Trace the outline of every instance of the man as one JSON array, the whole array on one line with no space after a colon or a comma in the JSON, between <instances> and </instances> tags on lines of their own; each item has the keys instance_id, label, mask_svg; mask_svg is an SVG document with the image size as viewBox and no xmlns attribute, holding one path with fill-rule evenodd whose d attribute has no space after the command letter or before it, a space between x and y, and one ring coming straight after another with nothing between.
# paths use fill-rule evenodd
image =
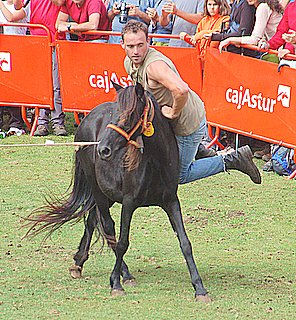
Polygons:
<instances>
[{"instance_id":1,"label":"man","mask_svg":"<svg viewBox=\"0 0 296 320\"><path fill-rule=\"evenodd\" d=\"M107 11L108 11L108 16L112 24L112 31L116 32L120 32L125 24L125 23L120 22L120 10L121 4L126 2L126 7L128 11L127 21L132 19L144 22L148 26L150 22L150 17L146 14L146 10L150 7L150 8L154 8L154 4L155 0L128 0L127 2L124 0L110 0ZM109 43L120 43L120 36L110 36Z\"/></svg>"},{"instance_id":2,"label":"man","mask_svg":"<svg viewBox=\"0 0 296 320\"><path fill-rule=\"evenodd\" d=\"M79 33L94 30L108 30L109 22L107 15L106 8L101 0L66 0L64 5L62 6L57 18L56 25L58 32L64 32L71 31L78 34L78 40L101 42L106 42L109 36L103 35L91 35L81 34ZM74 22L67 22L70 16Z\"/></svg>"},{"instance_id":3,"label":"man","mask_svg":"<svg viewBox=\"0 0 296 320\"><path fill-rule=\"evenodd\" d=\"M217 156L205 158L193 161L195 155L199 144L205 132L206 125L204 108L203 103L197 94L191 90L185 82L180 77L172 61L162 54L153 48L149 48L147 27L143 23L131 20L127 24L122 31L122 42L121 44L127 55L124 62L125 69L135 82L140 82L146 90L150 91L155 97L161 109L162 114L167 118L172 120L173 129L176 136L179 149L180 161L180 169L179 184L186 183L232 169L238 170L248 175L254 183L261 184L261 177L259 171L252 160L252 154L250 148L246 146L239 148L237 152L230 153L224 156Z\"/></svg>"},{"instance_id":4,"label":"man","mask_svg":"<svg viewBox=\"0 0 296 320\"><path fill-rule=\"evenodd\" d=\"M167 26L172 19L173 25L172 30L172 34L179 35L181 31L187 33L191 35L195 34L196 30L196 26L203 17L204 5L204 0L199 0L195 1L191 0L177 0L173 1L169 0L162 8L162 13L160 17L160 23L163 27ZM170 39L169 46L190 47L191 45L182 40L178 39ZM173 18L170 17L173 15Z\"/></svg>"},{"instance_id":5,"label":"man","mask_svg":"<svg viewBox=\"0 0 296 320\"><path fill-rule=\"evenodd\" d=\"M55 48L52 51L52 73L53 79L54 101L54 110L42 109L40 111L37 130L34 132L34 136L45 136L49 134L49 117L50 115L53 126L53 134L60 136L65 136L67 133L64 124L64 120L65 116L62 110L62 103L60 93L60 85L58 73L58 69ZM30 0L30 24L42 24L48 28L51 36L51 41L54 41L55 31L56 33L55 24L61 6L64 2L64 0ZM30 28L30 33L33 35L42 36L46 36L47 34L45 30L41 28ZM23 0L13 0L16 9L20 9L24 6Z\"/></svg>"}]
</instances>

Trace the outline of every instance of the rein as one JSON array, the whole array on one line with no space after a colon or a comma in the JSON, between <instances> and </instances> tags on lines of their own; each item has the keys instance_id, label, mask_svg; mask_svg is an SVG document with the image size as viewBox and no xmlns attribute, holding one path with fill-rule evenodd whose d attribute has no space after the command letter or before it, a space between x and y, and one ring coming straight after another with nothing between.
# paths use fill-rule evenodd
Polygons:
<instances>
[{"instance_id":1,"label":"rein","mask_svg":"<svg viewBox=\"0 0 296 320\"><path fill-rule=\"evenodd\" d=\"M152 123L154 116L154 106L149 96L148 98L148 102L144 108L143 114L136 124L131 130L129 133L128 133L119 127L113 124L108 124L106 128L109 128L114 130L121 135L127 140L129 144L133 145L136 149L141 149L142 147L139 143L134 140L131 140L131 138L138 129L138 128L142 126L141 135L142 133L147 136L152 136L154 132L154 129ZM149 119L148 118L149 111L151 111L151 113Z\"/></svg>"}]
</instances>

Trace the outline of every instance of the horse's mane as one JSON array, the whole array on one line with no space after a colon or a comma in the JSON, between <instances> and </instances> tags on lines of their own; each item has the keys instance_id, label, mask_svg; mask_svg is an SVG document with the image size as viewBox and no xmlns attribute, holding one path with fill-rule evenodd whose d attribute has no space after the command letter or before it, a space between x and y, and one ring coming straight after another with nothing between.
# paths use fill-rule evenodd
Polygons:
<instances>
[{"instance_id":1,"label":"horse's mane","mask_svg":"<svg viewBox=\"0 0 296 320\"><path fill-rule=\"evenodd\" d=\"M130 123L131 119L131 117L133 114L135 119L139 119L141 115L138 110L137 105L138 97L135 88L135 86L130 86L120 91L119 91L117 95L117 102L119 106L120 112L120 119L119 123L122 124L126 123L126 122Z\"/></svg>"},{"instance_id":2,"label":"horse's mane","mask_svg":"<svg viewBox=\"0 0 296 320\"><path fill-rule=\"evenodd\" d=\"M117 94L117 103L119 107L120 113L119 121L119 125L123 125L127 123L132 127L136 124L131 122L133 117L134 121L138 121L141 116L141 112L138 107L138 97L136 91L135 86L130 86L121 90ZM140 151L133 146L129 144L125 154L123 166L127 168L128 171L131 171L137 168L139 164L142 157ZM146 94L145 97L146 99Z\"/></svg>"}]
</instances>

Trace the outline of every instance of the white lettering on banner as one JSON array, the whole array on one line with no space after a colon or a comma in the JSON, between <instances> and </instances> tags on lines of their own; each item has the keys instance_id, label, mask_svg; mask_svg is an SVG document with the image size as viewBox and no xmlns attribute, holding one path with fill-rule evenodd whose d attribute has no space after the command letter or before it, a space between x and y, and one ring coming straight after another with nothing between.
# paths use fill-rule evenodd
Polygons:
<instances>
[{"instance_id":1,"label":"white lettering on banner","mask_svg":"<svg viewBox=\"0 0 296 320\"><path fill-rule=\"evenodd\" d=\"M5 72L10 72L11 70L11 57L9 52L0 52L0 69Z\"/></svg>"},{"instance_id":2,"label":"white lettering on banner","mask_svg":"<svg viewBox=\"0 0 296 320\"><path fill-rule=\"evenodd\" d=\"M103 75L101 74L96 75L92 73L89 77L89 83L91 87L95 88L104 89L105 93L109 93L111 88L113 88L113 84L112 84L111 80L115 83L116 83L124 87L126 87L130 85L132 85L132 80L130 76L123 76L119 77L115 72L112 72L110 76L107 70L103 70Z\"/></svg>"},{"instance_id":3,"label":"white lettering on banner","mask_svg":"<svg viewBox=\"0 0 296 320\"><path fill-rule=\"evenodd\" d=\"M261 111L268 112L272 113L277 102L281 102L282 106L286 107L290 107L291 87L284 85L279 85L278 87L277 98L272 98L263 96L261 92L257 94L252 94L249 88L245 88L242 86L239 87L239 89L228 88L225 93L225 97L226 101L230 103L235 104L237 109L240 110L244 106L246 106L253 109L257 109Z\"/></svg>"}]
</instances>

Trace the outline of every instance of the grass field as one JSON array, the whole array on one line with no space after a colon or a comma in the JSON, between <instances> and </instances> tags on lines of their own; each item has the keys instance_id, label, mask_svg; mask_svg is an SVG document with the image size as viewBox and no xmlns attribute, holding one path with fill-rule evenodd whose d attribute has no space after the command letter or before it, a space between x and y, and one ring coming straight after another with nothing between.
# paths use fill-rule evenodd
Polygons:
<instances>
[{"instance_id":1,"label":"grass field","mask_svg":"<svg viewBox=\"0 0 296 320\"><path fill-rule=\"evenodd\" d=\"M137 280L137 287L126 288L126 297L110 298L109 277L115 261L113 253L106 249L99 253L100 244L92 246L90 257L86 263L82 280L72 280L67 272L83 231L83 223L65 226L43 245L41 236L28 240L21 240L26 231L21 226L22 218L44 203L44 195L51 194L59 195L65 192L71 180L74 150L70 147L0 149L0 222L0 319L176 319L294 319L296 312L296 282L295 273L296 265L295 252L296 226L295 181L289 181L272 173L263 173L263 183L259 186L252 183L248 177L236 172L218 175L180 187L179 192L186 228L192 244L199 271L213 301L207 305L196 303L188 272L176 238L172 231L165 213L156 207L137 209L132 222L130 247L126 255L126 261ZM45 138L31 138L27 136L6 138L0 143L43 143ZM111 209L118 226L120 206L116 205ZM74 140L72 136L65 138L49 137L57 142ZM264 164L258 161L260 167Z\"/></svg>"}]
</instances>

